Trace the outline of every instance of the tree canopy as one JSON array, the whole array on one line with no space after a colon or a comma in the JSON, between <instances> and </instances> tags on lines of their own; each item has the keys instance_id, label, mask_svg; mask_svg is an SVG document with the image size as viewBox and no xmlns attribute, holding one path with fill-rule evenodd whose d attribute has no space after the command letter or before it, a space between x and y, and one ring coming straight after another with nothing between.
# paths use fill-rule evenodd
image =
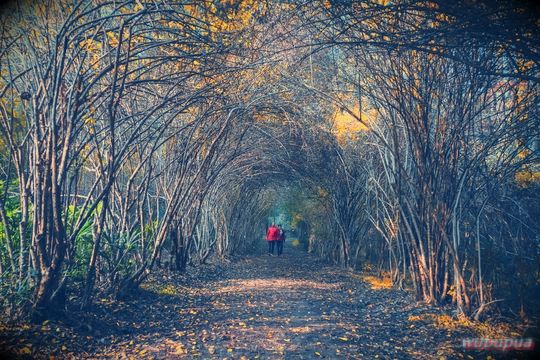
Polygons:
<instances>
[{"instance_id":1,"label":"tree canopy","mask_svg":"<svg viewBox=\"0 0 540 360\"><path fill-rule=\"evenodd\" d=\"M13 317L32 313L37 319L51 309L63 310L68 303L88 308L98 292L121 298L163 266L183 272L210 259L257 251L269 218L279 204L303 247L322 258L351 269L374 268L388 272L395 287L412 288L417 299L433 305L452 303L460 315L478 319L500 307L524 314L538 310L539 216L539 20L535 5L516 1L317 0L313 1L204 0L57 1L12 1L1 10L0 92L0 306Z\"/></svg>"}]
</instances>

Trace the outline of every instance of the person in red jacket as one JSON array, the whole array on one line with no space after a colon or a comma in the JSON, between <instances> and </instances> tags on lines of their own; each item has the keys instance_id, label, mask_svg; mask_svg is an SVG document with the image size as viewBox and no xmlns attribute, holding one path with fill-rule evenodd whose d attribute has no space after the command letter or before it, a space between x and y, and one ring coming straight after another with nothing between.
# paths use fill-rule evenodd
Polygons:
<instances>
[{"instance_id":1,"label":"person in red jacket","mask_svg":"<svg viewBox=\"0 0 540 360\"><path fill-rule=\"evenodd\" d=\"M266 236L266 240L268 243L268 251L269 255L273 255L274 250L276 242L279 240L279 230L275 225L273 222L272 225L268 228Z\"/></svg>"}]
</instances>

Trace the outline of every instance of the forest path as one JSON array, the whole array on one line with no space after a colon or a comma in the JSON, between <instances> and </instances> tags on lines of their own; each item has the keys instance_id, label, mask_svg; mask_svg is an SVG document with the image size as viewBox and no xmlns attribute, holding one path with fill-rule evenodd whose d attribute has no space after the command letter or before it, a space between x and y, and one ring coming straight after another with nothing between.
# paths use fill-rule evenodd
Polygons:
<instances>
[{"instance_id":1,"label":"forest path","mask_svg":"<svg viewBox=\"0 0 540 360\"><path fill-rule=\"evenodd\" d=\"M435 310L415 303L407 292L390 289L374 289L359 276L333 266L328 265L299 250L286 248L282 257L264 255L241 258L229 264L203 266L190 275L182 276L172 272L151 278L135 299L125 302L98 300L96 309L90 316L82 312L67 323L46 322L36 334L36 328L27 328L18 334L20 341L12 350L48 359L51 354L56 358L130 358L281 359L353 358L358 359L447 359L456 357L464 333L439 328L430 323L411 320L427 313L435 314Z\"/></svg>"},{"instance_id":2,"label":"forest path","mask_svg":"<svg viewBox=\"0 0 540 360\"><path fill-rule=\"evenodd\" d=\"M195 331L206 335L202 352L203 357L246 359L268 359L365 358L404 359L433 358L437 355L448 354L449 334L446 330L429 329L410 322L408 318L429 309L417 306L408 293L387 289L374 290L356 275L324 263L302 251L287 248L281 257L265 255L246 258L227 267L218 279L206 282L203 292L207 297L195 311L202 314Z\"/></svg>"}]
</instances>

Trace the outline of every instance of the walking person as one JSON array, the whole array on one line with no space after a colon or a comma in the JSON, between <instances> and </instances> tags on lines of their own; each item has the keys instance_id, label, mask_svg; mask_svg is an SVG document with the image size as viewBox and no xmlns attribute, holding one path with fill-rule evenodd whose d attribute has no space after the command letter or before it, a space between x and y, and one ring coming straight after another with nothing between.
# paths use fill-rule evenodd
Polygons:
<instances>
[{"instance_id":1,"label":"walking person","mask_svg":"<svg viewBox=\"0 0 540 360\"><path fill-rule=\"evenodd\" d=\"M276 241L277 245L277 253L279 257L283 252L283 248L285 240L285 230L282 226L281 223L278 227L279 231L279 239Z\"/></svg>"},{"instance_id":2,"label":"walking person","mask_svg":"<svg viewBox=\"0 0 540 360\"><path fill-rule=\"evenodd\" d=\"M271 223L273 224L268 228L266 236L266 240L268 244L268 252L272 257L276 243L279 239L279 231L278 227L276 227L275 223Z\"/></svg>"}]
</instances>

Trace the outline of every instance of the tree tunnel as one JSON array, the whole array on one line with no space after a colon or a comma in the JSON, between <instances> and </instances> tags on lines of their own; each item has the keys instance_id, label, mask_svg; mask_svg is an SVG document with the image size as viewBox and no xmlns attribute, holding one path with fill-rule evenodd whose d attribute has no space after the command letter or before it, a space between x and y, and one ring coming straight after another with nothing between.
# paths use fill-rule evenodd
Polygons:
<instances>
[{"instance_id":1,"label":"tree tunnel","mask_svg":"<svg viewBox=\"0 0 540 360\"><path fill-rule=\"evenodd\" d=\"M279 206L291 220L287 225L299 234L302 249L354 271L369 270L388 276L396 287L412 289L417 299L433 305L452 303L460 314L478 318L502 297L509 308L535 309L534 296L529 296L538 286L538 138L538 27L534 12L516 10L514 2L464 1L238 1L222 2L150 1L102 2L82 1L14 3L2 11L0 129L0 267L2 308L44 310L65 307L74 292L84 294L73 301L83 308L91 305L97 292L123 297L159 268L180 272L258 250L268 221ZM485 28L493 33L489 38L474 30Z\"/></svg>"}]
</instances>

